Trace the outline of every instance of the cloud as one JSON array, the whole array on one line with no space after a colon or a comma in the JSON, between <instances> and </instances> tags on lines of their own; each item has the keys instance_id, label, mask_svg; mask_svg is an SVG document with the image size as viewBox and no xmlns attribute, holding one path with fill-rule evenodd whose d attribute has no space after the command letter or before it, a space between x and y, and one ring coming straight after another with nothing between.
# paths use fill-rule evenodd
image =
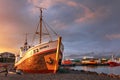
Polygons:
<instances>
[{"instance_id":1,"label":"cloud","mask_svg":"<svg viewBox=\"0 0 120 80\"><path fill-rule=\"evenodd\" d=\"M120 34L112 34L110 35L105 35L106 38L110 40L119 39L120 39Z\"/></svg>"},{"instance_id":2,"label":"cloud","mask_svg":"<svg viewBox=\"0 0 120 80\"><path fill-rule=\"evenodd\" d=\"M53 0L28 0L28 2L33 4L35 6L43 7L48 8L55 3L54 2Z\"/></svg>"},{"instance_id":3,"label":"cloud","mask_svg":"<svg viewBox=\"0 0 120 80\"><path fill-rule=\"evenodd\" d=\"M79 5L77 3L72 1L68 1L67 4L68 5L72 7L77 7Z\"/></svg>"},{"instance_id":4,"label":"cloud","mask_svg":"<svg viewBox=\"0 0 120 80\"><path fill-rule=\"evenodd\" d=\"M81 4L78 6L84 9L84 16L81 17L81 15L78 15L78 18L74 21L78 23L89 21L93 21L103 18L107 17L107 15L109 11L104 7L99 7L97 10L93 11L91 9L84 5ZM80 12L80 14L81 14L81 13Z\"/></svg>"},{"instance_id":5,"label":"cloud","mask_svg":"<svg viewBox=\"0 0 120 80\"><path fill-rule=\"evenodd\" d=\"M28 31L28 27L29 27L29 31L31 31L31 27L30 29L31 25L32 25L30 19L31 21L30 17L31 18L27 12L28 5L25 0L18 0L20 1L13 0L9 1L5 0L0 0L0 52L7 51L12 51L16 53L18 47L22 41L22 34Z\"/></svg>"},{"instance_id":6,"label":"cloud","mask_svg":"<svg viewBox=\"0 0 120 80\"><path fill-rule=\"evenodd\" d=\"M33 5L33 8L31 8L31 11L34 13L38 12L38 9L34 8L36 6L48 9L48 8L52 7L57 4L61 4L68 5L72 7L77 7L77 5L74 1L70 0L29 0L27 1ZM61 7L62 7L62 6L61 5Z\"/></svg>"},{"instance_id":7,"label":"cloud","mask_svg":"<svg viewBox=\"0 0 120 80\"><path fill-rule=\"evenodd\" d=\"M34 14L38 12L40 10L36 8L35 7L48 8L52 6L53 5L55 5L53 4L57 2L53 0L29 0L27 1L33 5L33 8L32 6L31 10Z\"/></svg>"},{"instance_id":8,"label":"cloud","mask_svg":"<svg viewBox=\"0 0 120 80\"><path fill-rule=\"evenodd\" d=\"M68 43L66 44L65 45L65 51L66 49L70 50L69 53L73 48L73 51L79 52L81 51L85 52L86 51L90 51L93 49L97 49L95 48L102 50L103 48L110 49L112 48L108 47L110 46L114 47L113 49L117 48L115 46L118 45L120 36L120 29L119 24L120 18L118 17L120 13L119 8L119 1L115 1L101 0L97 1L93 0L17 0L0 0L0 51L11 50L13 51L13 49L17 51L19 47L24 41L24 33L28 32L32 33L35 31L37 23L39 20L39 9L35 8L35 6L38 6L43 7L48 9L44 12L44 13L43 17L48 24L57 32L63 35L63 43ZM28 39L31 40L31 39L32 38ZM76 46L78 47L73 47Z\"/></svg>"},{"instance_id":9,"label":"cloud","mask_svg":"<svg viewBox=\"0 0 120 80\"><path fill-rule=\"evenodd\" d=\"M59 27L61 31L62 30L63 30L67 28L67 25L57 20L56 20L52 22L52 25L54 25L54 28L58 29Z\"/></svg>"}]
</instances>

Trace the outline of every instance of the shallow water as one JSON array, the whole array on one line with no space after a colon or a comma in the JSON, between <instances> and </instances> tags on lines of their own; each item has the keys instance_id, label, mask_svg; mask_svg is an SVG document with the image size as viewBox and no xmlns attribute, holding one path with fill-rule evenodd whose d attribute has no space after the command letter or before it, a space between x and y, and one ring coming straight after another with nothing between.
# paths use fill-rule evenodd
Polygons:
<instances>
[{"instance_id":1,"label":"shallow water","mask_svg":"<svg viewBox=\"0 0 120 80\"><path fill-rule=\"evenodd\" d=\"M115 67L105 66L74 66L76 67L71 67L72 69L79 70L92 71L99 73L103 73L112 74L120 75L120 66Z\"/></svg>"}]
</instances>

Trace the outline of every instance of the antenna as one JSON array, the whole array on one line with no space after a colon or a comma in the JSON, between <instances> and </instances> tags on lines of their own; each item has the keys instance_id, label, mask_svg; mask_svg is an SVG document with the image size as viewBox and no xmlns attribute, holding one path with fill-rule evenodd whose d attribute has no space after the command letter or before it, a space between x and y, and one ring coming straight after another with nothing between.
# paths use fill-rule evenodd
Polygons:
<instances>
[{"instance_id":1,"label":"antenna","mask_svg":"<svg viewBox=\"0 0 120 80\"><path fill-rule=\"evenodd\" d=\"M29 33L26 33L25 36L25 41L24 46L24 50L27 50L28 48L28 44L27 37Z\"/></svg>"},{"instance_id":2,"label":"antenna","mask_svg":"<svg viewBox=\"0 0 120 80\"><path fill-rule=\"evenodd\" d=\"M36 6L34 7L41 9L45 9L45 10L47 9L42 7Z\"/></svg>"},{"instance_id":3,"label":"antenna","mask_svg":"<svg viewBox=\"0 0 120 80\"><path fill-rule=\"evenodd\" d=\"M28 45L28 41L27 38L29 34L32 34L30 33L26 33L24 34L25 36L25 41L24 45Z\"/></svg>"}]
</instances>

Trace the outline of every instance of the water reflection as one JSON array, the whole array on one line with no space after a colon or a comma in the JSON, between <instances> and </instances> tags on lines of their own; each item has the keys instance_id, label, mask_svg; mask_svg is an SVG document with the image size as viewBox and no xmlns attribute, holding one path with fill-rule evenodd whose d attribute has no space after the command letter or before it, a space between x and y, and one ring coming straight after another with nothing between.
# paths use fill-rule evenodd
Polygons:
<instances>
[{"instance_id":1,"label":"water reflection","mask_svg":"<svg viewBox=\"0 0 120 80\"><path fill-rule=\"evenodd\" d=\"M96 72L101 73L113 74L120 75L120 66L115 67L103 66L74 66L76 67L71 67L72 69L79 70L92 71Z\"/></svg>"},{"instance_id":2,"label":"water reflection","mask_svg":"<svg viewBox=\"0 0 120 80\"><path fill-rule=\"evenodd\" d=\"M89 71L90 69L94 69L98 67L96 66L85 66L81 67L82 70Z\"/></svg>"}]
</instances>

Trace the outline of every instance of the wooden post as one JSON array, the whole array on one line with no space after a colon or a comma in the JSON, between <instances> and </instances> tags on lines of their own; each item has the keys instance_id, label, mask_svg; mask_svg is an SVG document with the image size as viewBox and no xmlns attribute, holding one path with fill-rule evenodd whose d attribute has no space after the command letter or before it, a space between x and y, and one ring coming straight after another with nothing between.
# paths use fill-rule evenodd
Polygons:
<instances>
[{"instance_id":1,"label":"wooden post","mask_svg":"<svg viewBox=\"0 0 120 80\"><path fill-rule=\"evenodd\" d=\"M59 64L58 66L59 55L60 51L61 41L62 37L58 37L58 42L56 54L56 63L55 64L54 73L56 73L56 69L57 71Z\"/></svg>"}]
</instances>

